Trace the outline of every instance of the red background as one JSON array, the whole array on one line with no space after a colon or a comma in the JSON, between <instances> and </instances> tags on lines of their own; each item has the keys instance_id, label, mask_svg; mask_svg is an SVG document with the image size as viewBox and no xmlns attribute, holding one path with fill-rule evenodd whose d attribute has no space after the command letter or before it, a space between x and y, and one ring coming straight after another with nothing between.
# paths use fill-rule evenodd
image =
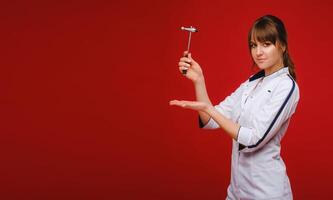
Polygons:
<instances>
[{"instance_id":1,"label":"red background","mask_svg":"<svg viewBox=\"0 0 333 200\"><path fill-rule=\"evenodd\" d=\"M179 27L192 25L201 30L193 36L191 49L193 56L203 67L211 100L216 104L221 101L253 73L247 45L247 32L255 19L269 13L279 16L285 23L289 34L290 51L296 64L301 100L283 142L282 154L286 163L295 199L333 199L331 184L333 176L331 114L333 110L330 102L333 95L330 81L332 70L332 39L333 3L329 1L210 1L143 1L125 0L117 1L2 1L0 7L1 38L0 111L1 152L0 175L0 199L194 199L224 199L230 176L231 139L221 130L211 131L199 130L197 123L197 116L195 112L168 106L170 99L194 99L193 85L181 76L177 68L178 59L186 47L187 33L181 31Z\"/></svg>"}]
</instances>

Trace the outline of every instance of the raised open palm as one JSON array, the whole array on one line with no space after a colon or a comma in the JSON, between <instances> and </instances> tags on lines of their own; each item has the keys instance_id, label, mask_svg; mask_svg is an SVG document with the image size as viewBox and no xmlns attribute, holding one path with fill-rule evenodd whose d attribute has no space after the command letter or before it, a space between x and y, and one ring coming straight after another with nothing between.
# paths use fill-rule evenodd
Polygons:
<instances>
[{"instance_id":1,"label":"raised open palm","mask_svg":"<svg viewBox=\"0 0 333 200\"><path fill-rule=\"evenodd\" d=\"M173 100L168 103L171 105L173 105L188 109L190 109L198 111L204 111L206 110L208 106L205 102L193 101L177 100Z\"/></svg>"}]
</instances>

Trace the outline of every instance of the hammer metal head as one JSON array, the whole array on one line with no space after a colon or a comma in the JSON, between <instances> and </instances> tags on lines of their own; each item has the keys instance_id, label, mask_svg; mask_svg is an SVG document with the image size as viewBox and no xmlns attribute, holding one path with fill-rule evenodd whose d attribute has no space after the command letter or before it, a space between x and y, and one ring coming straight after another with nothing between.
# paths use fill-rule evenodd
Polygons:
<instances>
[{"instance_id":1,"label":"hammer metal head","mask_svg":"<svg viewBox=\"0 0 333 200\"><path fill-rule=\"evenodd\" d=\"M195 28L191 26L192 27L181 27L181 30L192 32L195 33L193 32L198 32L198 29Z\"/></svg>"}]
</instances>

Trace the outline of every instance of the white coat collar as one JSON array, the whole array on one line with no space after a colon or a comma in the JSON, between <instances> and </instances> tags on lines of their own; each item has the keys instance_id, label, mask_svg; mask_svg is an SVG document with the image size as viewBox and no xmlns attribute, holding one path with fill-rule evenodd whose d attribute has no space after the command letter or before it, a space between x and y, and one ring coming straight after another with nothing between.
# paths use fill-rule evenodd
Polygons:
<instances>
[{"instance_id":1,"label":"white coat collar","mask_svg":"<svg viewBox=\"0 0 333 200\"><path fill-rule=\"evenodd\" d=\"M249 78L249 82L256 80L262 77L266 80L272 79L282 74L289 74L289 69L288 67L284 67L275 72L267 76L265 76L264 70L262 70L255 74Z\"/></svg>"}]
</instances>

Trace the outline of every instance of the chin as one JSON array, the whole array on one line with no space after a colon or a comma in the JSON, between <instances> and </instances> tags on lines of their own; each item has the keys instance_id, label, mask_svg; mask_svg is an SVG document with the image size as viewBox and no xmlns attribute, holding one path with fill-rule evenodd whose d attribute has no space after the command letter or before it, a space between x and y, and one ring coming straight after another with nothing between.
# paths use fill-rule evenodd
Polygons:
<instances>
[{"instance_id":1,"label":"chin","mask_svg":"<svg viewBox=\"0 0 333 200\"><path fill-rule=\"evenodd\" d=\"M261 64L257 64L257 67L262 70L268 68L268 66Z\"/></svg>"}]
</instances>

